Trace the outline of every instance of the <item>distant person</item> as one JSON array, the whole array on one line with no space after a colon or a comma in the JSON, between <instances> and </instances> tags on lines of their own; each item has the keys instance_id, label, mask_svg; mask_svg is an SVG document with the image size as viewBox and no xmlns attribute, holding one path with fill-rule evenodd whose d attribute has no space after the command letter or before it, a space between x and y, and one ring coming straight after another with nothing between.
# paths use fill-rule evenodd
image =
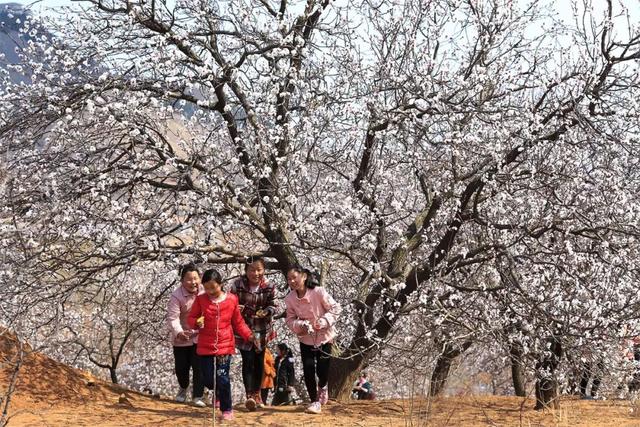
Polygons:
<instances>
[{"instance_id":1,"label":"distant person","mask_svg":"<svg viewBox=\"0 0 640 427\"><path fill-rule=\"evenodd\" d=\"M287 281L291 290L285 298L286 310L286 324L297 336L300 342L300 349L305 383L311 402L307 409L309 413L320 414L322 405L328 403L328 382L332 345L335 334L334 325L341 311L341 307L324 288L320 287L310 271L299 266L294 266L287 271Z\"/></svg>"},{"instance_id":2,"label":"distant person","mask_svg":"<svg viewBox=\"0 0 640 427\"><path fill-rule=\"evenodd\" d=\"M264 353L264 364L263 375L261 385L261 399L264 405L267 405L267 400L269 396L269 392L274 388L274 383L275 373L274 360L273 356L271 352L268 348L265 348Z\"/></svg>"},{"instance_id":3,"label":"distant person","mask_svg":"<svg viewBox=\"0 0 640 427\"><path fill-rule=\"evenodd\" d=\"M285 343L279 343L277 347L277 355L275 361L275 370L276 374L275 379L275 385L274 396L272 402L272 406L289 405L292 401L291 394L294 390L295 378L295 371L293 355L291 351Z\"/></svg>"},{"instance_id":4,"label":"distant person","mask_svg":"<svg viewBox=\"0 0 640 427\"><path fill-rule=\"evenodd\" d=\"M640 336L635 336L631 341L631 353L629 357L634 363L633 375L631 380L628 385L629 392L635 392L640 390Z\"/></svg>"},{"instance_id":5,"label":"distant person","mask_svg":"<svg viewBox=\"0 0 640 427\"><path fill-rule=\"evenodd\" d=\"M234 333L239 335L247 342L252 342L259 348L259 342L244 321L239 309L237 297L231 293L224 292L220 274L215 270L206 270L202 277L205 293L198 296L194 302L187 320L188 325L192 328L198 327L200 330L196 353L200 356L203 381L206 387L215 391L215 396L220 402L221 420L234 420L229 372L231 356L235 353L235 342Z\"/></svg>"},{"instance_id":6,"label":"distant person","mask_svg":"<svg viewBox=\"0 0 640 427\"><path fill-rule=\"evenodd\" d=\"M598 392L601 381L602 372L604 367L603 362L598 362L586 361L581 364L581 373L579 387L579 392L581 399L589 400L598 399ZM587 391L590 379L591 381L591 385L590 392Z\"/></svg>"},{"instance_id":7,"label":"distant person","mask_svg":"<svg viewBox=\"0 0 640 427\"><path fill-rule=\"evenodd\" d=\"M250 257L245 264L245 273L231 284L229 291L237 296L244 321L250 328L255 336L259 338L261 349L256 348L252 343L236 336L236 345L242 356L242 375L246 398L245 404L248 410L252 411L263 406L261 395L261 384L263 376L264 362L264 354L262 350L275 336L272 326L273 317L276 312L275 301L275 286L265 279L265 263L262 257Z\"/></svg>"},{"instance_id":8,"label":"distant person","mask_svg":"<svg viewBox=\"0 0 640 427\"><path fill-rule=\"evenodd\" d=\"M193 371L192 401L196 406L204 407L205 403L203 398L204 388L201 377L200 364L196 351L196 345L198 338L198 330L188 327L187 318L196 296L204 292L197 267L193 264L188 264L181 267L180 272L180 287L173 291L168 302L166 320L171 337L175 367L175 373L180 388L174 400L182 403L186 401L189 384L190 371Z\"/></svg>"},{"instance_id":9,"label":"distant person","mask_svg":"<svg viewBox=\"0 0 640 427\"><path fill-rule=\"evenodd\" d=\"M354 384L352 391L353 394L357 400L373 400L373 392L371 383L368 380L366 372L362 371L360 377Z\"/></svg>"}]
</instances>

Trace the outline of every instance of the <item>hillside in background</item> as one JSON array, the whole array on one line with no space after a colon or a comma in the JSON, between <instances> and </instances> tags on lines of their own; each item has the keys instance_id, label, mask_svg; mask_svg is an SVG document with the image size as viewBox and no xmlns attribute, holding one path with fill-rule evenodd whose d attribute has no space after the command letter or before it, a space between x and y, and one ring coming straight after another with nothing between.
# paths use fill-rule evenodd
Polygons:
<instances>
[{"instance_id":1,"label":"hillside in background","mask_svg":"<svg viewBox=\"0 0 640 427\"><path fill-rule=\"evenodd\" d=\"M0 5L0 53L3 63L12 64L19 62L18 52L21 46L30 40L33 36L37 36L37 33L21 33L20 30L29 16L29 12L23 5L16 3L4 3ZM14 71L9 71L11 79L14 83L24 82L28 79Z\"/></svg>"}]
</instances>

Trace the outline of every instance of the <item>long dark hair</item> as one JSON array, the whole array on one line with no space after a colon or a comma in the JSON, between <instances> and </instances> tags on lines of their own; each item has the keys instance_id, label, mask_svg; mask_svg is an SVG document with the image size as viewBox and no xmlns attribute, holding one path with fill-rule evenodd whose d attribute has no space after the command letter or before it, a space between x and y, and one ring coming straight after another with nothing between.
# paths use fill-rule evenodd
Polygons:
<instances>
[{"instance_id":1,"label":"long dark hair","mask_svg":"<svg viewBox=\"0 0 640 427\"><path fill-rule=\"evenodd\" d=\"M286 343L282 342L277 344L277 348L282 351L285 355L285 357L290 357L292 356L292 352L290 348L288 347Z\"/></svg>"},{"instance_id":2,"label":"long dark hair","mask_svg":"<svg viewBox=\"0 0 640 427\"><path fill-rule=\"evenodd\" d=\"M288 267L287 273L292 270L297 272L306 274L305 287L308 289L314 289L315 287L320 285L319 275L312 271L297 264Z\"/></svg>"}]
</instances>

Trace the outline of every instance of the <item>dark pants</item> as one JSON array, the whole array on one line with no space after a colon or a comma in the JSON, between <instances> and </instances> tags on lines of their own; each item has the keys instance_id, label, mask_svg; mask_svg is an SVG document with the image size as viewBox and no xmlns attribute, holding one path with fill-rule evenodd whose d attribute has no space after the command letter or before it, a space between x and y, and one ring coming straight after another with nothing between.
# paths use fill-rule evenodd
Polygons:
<instances>
[{"instance_id":1,"label":"dark pants","mask_svg":"<svg viewBox=\"0 0 640 427\"><path fill-rule=\"evenodd\" d=\"M215 385L215 397L220 403L221 412L232 411L231 385L229 376L231 356L211 356L200 356L202 367L203 383L208 389L213 390ZM214 357L216 366L215 377L214 376Z\"/></svg>"},{"instance_id":2,"label":"dark pants","mask_svg":"<svg viewBox=\"0 0 640 427\"><path fill-rule=\"evenodd\" d=\"M277 391L277 388L276 390L271 404L274 406L285 405L289 404L291 401L291 397L289 392L285 390L286 391Z\"/></svg>"},{"instance_id":3,"label":"dark pants","mask_svg":"<svg viewBox=\"0 0 640 427\"><path fill-rule=\"evenodd\" d=\"M261 388L262 377L264 368L264 351L258 352L252 349L253 350L240 350L242 358L242 376L246 394L259 392Z\"/></svg>"},{"instance_id":4,"label":"dark pants","mask_svg":"<svg viewBox=\"0 0 640 427\"><path fill-rule=\"evenodd\" d=\"M356 391L357 399L358 400L368 400L369 398L369 393L365 391L359 390Z\"/></svg>"},{"instance_id":5,"label":"dark pants","mask_svg":"<svg viewBox=\"0 0 640 427\"><path fill-rule=\"evenodd\" d=\"M175 365L175 373L181 388L186 389L189 385L189 377L190 369L193 369L193 377L192 398L203 397L204 387L202 380L199 357L196 353L196 345L192 345L192 346L180 347L173 346L173 350Z\"/></svg>"},{"instance_id":6,"label":"dark pants","mask_svg":"<svg viewBox=\"0 0 640 427\"><path fill-rule=\"evenodd\" d=\"M264 404L267 404L267 401L270 389L268 388L263 388L260 390L261 394L261 399Z\"/></svg>"},{"instance_id":7,"label":"dark pants","mask_svg":"<svg viewBox=\"0 0 640 427\"><path fill-rule=\"evenodd\" d=\"M318 402L318 387L322 388L327 385L330 365L331 347L330 343L323 344L319 347L316 347L300 343L301 356L305 383L311 402Z\"/></svg>"},{"instance_id":8,"label":"dark pants","mask_svg":"<svg viewBox=\"0 0 640 427\"><path fill-rule=\"evenodd\" d=\"M632 379L628 385L629 391L631 392L635 391L640 390L640 344L634 343L633 347L634 359L635 367Z\"/></svg>"},{"instance_id":9,"label":"dark pants","mask_svg":"<svg viewBox=\"0 0 640 427\"><path fill-rule=\"evenodd\" d=\"M595 364L588 362L583 364L579 388L580 386L580 396L587 397L587 389L590 377L592 380L590 395L592 397L596 396L600 385L601 379L601 372L604 364L600 363Z\"/></svg>"}]
</instances>

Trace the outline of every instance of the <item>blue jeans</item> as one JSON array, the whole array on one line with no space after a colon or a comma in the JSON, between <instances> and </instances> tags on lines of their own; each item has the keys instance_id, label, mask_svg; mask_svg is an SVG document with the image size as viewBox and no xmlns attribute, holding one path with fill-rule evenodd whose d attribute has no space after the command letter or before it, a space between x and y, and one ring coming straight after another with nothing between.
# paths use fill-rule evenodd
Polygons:
<instances>
[{"instance_id":1,"label":"blue jeans","mask_svg":"<svg viewBox=\"0 0 640 427\"><path fill-rule=\"evenodd\" d=\"M220 402L220 410L223 412L232 411L231 387L229 374L231 357L230 355L218 356L206 355L208 356L200 356L201 364L201 369L204 386L213 391L215 383L215 396ZM214 376L214 356L216 366L215 379Z\"/></svg>"}]
</instances>

